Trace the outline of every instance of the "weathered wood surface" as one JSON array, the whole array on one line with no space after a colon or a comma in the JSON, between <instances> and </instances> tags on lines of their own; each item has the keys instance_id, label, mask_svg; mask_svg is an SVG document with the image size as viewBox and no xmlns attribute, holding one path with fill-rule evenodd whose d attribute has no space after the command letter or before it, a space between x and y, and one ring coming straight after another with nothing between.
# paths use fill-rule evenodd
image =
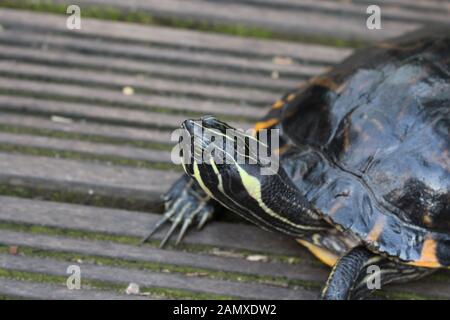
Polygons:
<instances>
[{"instance_id":1,"label":"weathered wood surface","mask_svg":"<svg viewBox=\"0 0 450 320\"><path fill-rule=\"evenodd\" d=\"M139 238L143 237L150 226L157 221L160 215L147 213L107 208L98 208L51 202L42 202L34 200L17 199L10 197L2 197L1 217L3 221L19 224L29 223L40 226L64 229L83 230L94 233L104 233ZM254 226L221 222L215 222L200 232L195 230L188 234L185 240L186 243L220 247L245 251L258 251L275 254L281 254L294 256L303 254L303 250L298 250L299 246L281 234L270 234ZM165 232L162 230L155 235L155 239L161 239Z\"/></svg>"},{"instance_id":2,"label":"weathered wood surface","mask_svg":"<svg viewBox=\"0 0 450 320\"><path fill-rule=\"evenodd\" d=\"M0 296L36 299L138 299L214 297L256 299L314 299L329 271L289 237L267 232L248 224L222 221L212 222L202 231L194 230L187 235L183 245L176 247L170 241L168 249L159 249L158 244L167 229L160 230L149 244L139 246L139 240L160 217L157 207L160 197L180 174L170 161L171 133L186 118L212 112L239 127L248 128L281 93L320 73L349 55L352 49L270 40L260 40L170 28L88 19L83 19L82 31L67 31L64 17L33 12L0 9L0 191ZM107 4L125 9L145 7L153 15L170 13L184 19L196 10L196 18L222 22L238 21L258 26L269 14L275 18L266 25L279 31L288 26L298 27L299 33L309 34L303 23L292 21L292 13L329 20L315 31L315 35L359 38L364 35L356 30L359 10L367 5L365 0L346 3L281 0L204 1L196 0L183 1L183 10L175 10L177 1L120 1L95 0L89 4ZM405 30L427 21L439 21L446 10L446 1L383 1L390 9L386 32L367 39L372 40ZM411 284L387 288L383 295L389 297L450 298L449 274L442 272L438 276ZM66 269L71 263L81 266L84 284L81 291L70 291L65 288ZM125 290L130 282L138 283L147 294L136 296L125 295ZM221 11L211 14L211 8L240 8L233 18L219 16ZM333 30L341 13L350 23ZM125 86L134 89L125 95ZM116 199L126 199L123 205Z\"/></svg>"},{"instance_id":3,"label":"weathered wood surface","mask_svg":"<svg viewBox=\"0 0 450 320\"><path fill-rule=\"evenodd\" d=\"M0 279L0 295L9 298L29 299L38 300L50 300L48 299L57 300L128 300L155 299L154 297L148 296L143 296L119 294L105 291L93 290L68 290L66 285L53 285L4 279Z\"/></svg>"},{"instance_id":4,"label":"weathered wood surface","mask_svg":"<svg viewBox=\"0 0 450 320\"><path fill-rule=\"evenodd\" d=\"M239 282L211 279L204 277L195 277L187 275L158 273L149 271L133 270L115 267L83 263L82 268L84 279L117 283L125 285L132 283L138 283L145 287L149 287L164 288L225 296L248 299L252 298L257 299L312 299L318 294L313 291L301 289L291 289L270 285L266 285L257 283ZM15 270L24 272L39 273L44 273L56 276L67 276L66 270L70 263L49 259L22 257L7 255L0 255L0 267L9 270Z\"/></svg>"},{"instance_id":5,"label":"weathered wood surface","mask_svg":"<svg viewBox=\"0 0 450 320\"><path fill-rule=\"evenodd\" d=\"M68 99L72 99L95 102L113 105L121 104L132 109L155 111L162 106L166 106L167 113L173 110L182 112L185 111L195 112L196 114L205 113L211 113L227 115L236 115L239 111L242 115L247 117L261 115L261 109L220 102L208 101L206 102L200 99L181 98L169 97L154 95L135 94L131 97L124 96L120 91L97 88L86 87L79 85L72 85L52 83L27 80L15 80L4 77L0 77L0 90L19 92L23 94L27 94L35 96L49 96L54 95Z\"/></svg>"},{"instance_id":6,"label":"weathered wood surface","mask_svg":"<svg viewBox=\"0 0 450 320\"><path fill-rule=\"evenodd\" d=\"M254 58L264 57L269 58L279 55L286 55L299 60L323 62L337 62L350 53L350 49L340 49L329 47L281 41L266 41L199 32L194 32L187 30L151 26L141 26L136 24L102 21L91 19L84 19L82 30L77 30L77 34L88 35L115 40L125 39L139 43L166 45L173 47L202 50L206 52L220 52L227 53L232 56L236 54ZM0 15L3 26L21 26L36 30L50 30L67 32L65 20L51 15L39 14L43 19L35 20L36 14L3 9Z\"/></svg>"},{"instance_id":7,"label":"weathered wood surface","mask_svg":"<svg viewBox=\"0 0 450 320\"><path fill-rule=\"evenodd\" d=\"M59 190L68 192L75 187L78 191L83 190L86 194L96 192L103 194L115 195L126 194L130 197L137 197L148 198L148 201L158 199L161 194L170 187L180 173L160 170L150 170L84 162L64 159L53 159L44 157L26 156L21 155L0 153L0 183L9 184L13 184L17 181L40 188L44 188L48 185L57 185Z\"/></svg>"},{"instance_id":8,"label":"weathered wood surface","mask_svg":"<svg viewBox=\"0 0 450 320\"><path fill-rule=\"evenodd\" d=\"M138 148L127 146L121 146L73 140L52 138L48 137L20 134L0 133L0 144L11 146L19 146L44 149L46 150L61 151L78 152L86 154L105 156L110 156L121 157L125 159L139 160L151 162L172 163L170 152L154 150L143 148Z\"/></svg>"},{"instance_id":9,"label":"weathered wood surface","mask_svg":"<svg viewBox=\"0 0 450 320\"><path fill-rule=\"evenodd\" d=\"M275 275L292 279L317 282L326 280L327 273L325 268L322 269L305 264L301 265L292 265L276 262L253 262L240 258L215 256L211 256L206 259L201 255L185 252L175 252L153 248L131 246L97 241L88 241L59 237L4 231L0 236L2 243L8 245L16 245L28 247L32 247L45 250L64 252L69 252L127 260L149 262L163 264L169 264L187 267L209 269L209 270L233 272L250 275L269 276Z\"/></svg>"},{"instance_id":10,"label":"weathered wood surface","mask_svg":"<svg viewBox=\"0 0 450 320\"><path fill-rule=\"evenodd\" d=\"M419 5L425 6L426 1L414 1L418 6L411 6L404 2L371 1L370 3L354 3L346 1L321 1L303 0L297 1L289 0L281 1L259 0L237 0L233 1L215 0L137 0L124 2L119 0L79 0L80 5L91 6L108 6L123 11L144 11L154 16L175 18L218 24L239 24L254 27L260 27L282 33L329 37L345 39L355 39L363 41L375 41L399 35L405 32L419 28L425 24L434 23L450 23L448 19L450 8L447 1L433 1L431 6L438 10L426 11ZM366 20L368 16L366 12L368 6L375 4L382 8L383 28L380 32L374 32L366 27ZM69 0L54 0L55 3L70 4Z\"/></svg>"}]
</instances>

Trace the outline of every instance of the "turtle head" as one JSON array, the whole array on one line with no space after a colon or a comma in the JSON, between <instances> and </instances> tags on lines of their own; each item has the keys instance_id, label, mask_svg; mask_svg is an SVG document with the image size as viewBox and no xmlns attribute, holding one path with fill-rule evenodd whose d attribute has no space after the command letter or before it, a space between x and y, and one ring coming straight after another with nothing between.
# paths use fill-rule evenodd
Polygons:
<instances>
[{"instance_id":1,"label":"turtle head","mask_svg":"<svg viewBox=\"0 0 450 320\"><path fill-rule=\"evenodd\" d=\"M197 120L186 120L182 125L184 143L181 147L182 164L184 169L208 195L232 211L236 213L266 229L280 229L293 235L299 235L310 228L306 224L314 224L315 218L306 199L302 196L283 169L270 163L270 159L260 155L259 149L269 148L265 144L250 134L235 129L227 124L212 117L208 116ZM293 216L297 221L290 221ZM301 212L305 212L305 217L302 216Z\"/></svg>"},{"instance_id":2,"label":"turtle head","mask_svg":"<svg viewBox=\"0 0 450 320\"><path fill-rule=\"evenodd\" d=\"M183 141L187 142L181 146L182 154L182 161L183 167L187 174L194 178L207 193L212 193L211 190L221 188L221 182L222 178L232 181L240 178L239 174L239 170L257 171L261 165L257 155L258 140L252 136L240 130L238 130L212 116L205 116L200 119L184 121L182 125L183 133Z\"/></svg>"},{"instance_id":3,"label":"turtle head","mask_svg":"<svg viewBox=\"0 0 450 320\"><path fill-rule=\"evenodd\" d=\"M183 167L187 174L197 180L201 179L196 173L201 169L202 173L210 170L214 170L213 166L220 164L225 163L226 154L224 153L227 135L233 128L227 124L211 116L206 116L199 119L193 119L185 120L180 127L183 129L183 143L181 149L181 154Z\"/></svg>"}]
</instances>

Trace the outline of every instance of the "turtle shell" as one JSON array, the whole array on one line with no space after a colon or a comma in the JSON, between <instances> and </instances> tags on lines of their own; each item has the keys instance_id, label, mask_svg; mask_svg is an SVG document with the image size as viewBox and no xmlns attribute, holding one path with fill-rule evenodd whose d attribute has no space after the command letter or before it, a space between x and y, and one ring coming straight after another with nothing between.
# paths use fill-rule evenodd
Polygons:
<instances>
[{"instance_id":1,"label":"turtle shell","mask_svg":"<svg viewBox=\"0 0 450 320\"><path fill-rule=\"evenodd\" d=\"M283 131L293 144L302 147L293 153L283 155L288 162L298 164L286 166L294 181L307 197L330 223L343 230L350 230L372 250L394 257L417 266L438 267L450 265L450 45L450 31L448 27L424 30L359 51L326 74L313 79L293 94L283 108L281 124Z\"/></svg>"}]
</instances>

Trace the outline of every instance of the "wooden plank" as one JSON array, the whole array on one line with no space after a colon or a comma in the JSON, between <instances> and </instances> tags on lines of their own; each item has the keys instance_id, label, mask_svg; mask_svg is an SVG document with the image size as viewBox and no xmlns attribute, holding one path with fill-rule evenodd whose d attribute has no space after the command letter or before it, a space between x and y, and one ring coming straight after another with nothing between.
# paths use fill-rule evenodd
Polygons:
<instances>
[{"instance_id":1,"label":"wooden plank","mask_svg":"<svg viewBox=\"0 0 450 320\"><path fill-rule=\"evenodd\" d=\"M167 190L180 174L172 171L150 170L108 165L109 164L95 164L79 161L17 155L0 153L0 183L13 184L29 183L38 188L56 187L60 190L78 190L87 194L98 192L103 194L127 196L133 198L141 197L150 201L159 199L161 194Z\"/></svg>"},{"instance_id":2,"label":"wooden plank","mask_svg":"<svg viewBox=\"0 0 450 320\"><path fill-rule=\"evenodd\" d=\"M120 157L125 159L129 159L162 163L172 163L170 152L161 151L125 146L120 146L105 144L63 139L52 138L40 136L26 135L20 135L0 132L0 144L12 146L23 146L44 149L49 149L57 151L63 151L76 152L102 156L107 156Z\"/></svg>"},{"instance_id":3,"label":"wooden plank","mask_svg":"<svg viewBox=\"0 0 450 320\"><path fill-rule=\"evenodd\" d=\"M260 262L248 261L243 258L223 257L211 255L190 253L180 251L164 250L146 247L138 247L107 242L79 240L59 237L21 233L2 230L0 233L0 243L4 245L13 246L28 247L36 249L52 251L76 253L86 255L107 257L109 258L133 261L148 262L167 265L172 265L230 273L231 272L250 275L274 277L301 280L311 282L316 282L319 286L326 280L329 270L321 266L312 266L308 263L292 265L292 264L276 262Z\"/></svg>"},{"instance_id":4,"label":"wooden plank","mask_svg":"<svg viewBox=\"0 0 450 320\"><path fill-rule=\"evenodd\" d=\"M78 205L0 196L0 221L29 224L66 229L79 230L140 238L147 234L150 227L160 219L162 215L109 208L100 208ZM203 230L198 231L194 228L187 235L183 242L190 244L197 244L250 251L302 257L311 257L308 253L291 238L278 233L270 233L252 225L211 221ZM158 231L154 236L155 239L162 239L168 229Z\"/></svg>"},{"instance_id":5,"label":"wooden plank","mask_svg":"<svg viewBox=\"0 0 450 320\"><path fill-rule=\"evenodd\" d=\"M202 114L231 115L257 119L267 111L260 107L253 107L242 104L220 102L201 99L186 98L180 97L170 97L158 95L136 94L129 96L124 95L121 90L112 90L97 88L91 88L83 86L53 83L48 83L36 81L12 79L5 77L0 77L0 90L19 92L40 96L54 96L63 97L69 100L74 99L82 101L87 98L93 103L101 103L110 104L116 106L120 105L132 109L151 111L158 111L162 108L164 108L180 114L188 112Z\"/></svg>"},{"instance_id":6,"label":"wooden plank","mask_svg":"<svg viewBox=\"0 0 450 320\"><path fill-rule=\"evenodd\" d=\"M37 79L43 81L66 82L75 82L82 83L87 86L106 86L111 88L120 90L126 86L132 87L136 92L146 91L152 93L173 96L180 95L188 97L207 99L215 101L225 100L232 102L265 106L269 106L279 98L278 94L271 93L262 90L226 87L214 85L206 85L189 82L172 81L148 77L140 75L134 76L123 75L107 72L84 70L77 70L73 68L56 67L44 66L36 64L18 62L11 60L0 61L0 73L5 73L9 76L23 77Z\"/></svg>"},{"instance_id":7,"label":"wooden plank","mask_svg":"<svg viewBox=\"0 0 450 320\"><path fill-rule=\"evenodd\" d=\"M70 290L66 287L61 285L47 284L24 281L5 279L0 278L0 295L11 297L40 300L141 300L156 299L153 297L147 297L135 295L128 295L96 290Z\"/></svg>"},{"instance_id":8,"label":"wooden plank","mask_svg":"<svg viewBox=\"0 0 450 320\"><path fill-rule=\"evenodd\" d=\"M7 30L0 33L0 41L7 43L37 46L44 45L49 48L69 51L74 52L83 52L98 55L106 55L120 57L125 57L143 60L161 61L184 65L204 65L217 68L249 72L257 74L268 75L275 71L279 73L283 76L311 76L323 72L325 68L311 65L302 65L294 63L288 65L276 63L271 59L253 59L250 57L234 57L230 55L206 52L193 52L154 47L146 45L138 45L128 44L125 46L121 43L113 43L105 41L95 41L91 39L76 39L51 33L45 34L19 30Z\"/></svg>"},{"instance_id":9,"label":"wooden plank","mask_svg":"<svg viewBox=\"0 0 450 320\"><path fill-rule=\"evenodd\" d=\"M93 123L98 122L108 124L113 124L138 128L156 128L164 130L173 130L179 128L182 122L188 118L185 116L137 110L115 107L110 107L97 104L75 103L43 99L38 99L7 95L0 95L0 110L17 113L23 113L33 115L43 115L48 117L56 115L69 118L75 121L79 120L88 121ZM246 129L252 127L254 123L230 121L229 123L235 127ZM170 133L165 133L163 143L170 143Z\"/></svg>"},{"instance_id":10,"label":"wooden plank","mask_svg":"<svg viewBox=\"0 0 450 320\"><path fill-rule=\"evenodd\" d=\"M167 288L202 293L232 296L247 299L313 299L317 297L318 292L301 289L291 289L262 284L237 282L204 278L191 277L177 274L166 274L147 271L133 270L121 268L88 264L83 262L80 267L84 279L112 282L120 284L136 283L143 287ZM0 267L9 270L15 270L27 272L42 273L60 276L67 276L66 271L67 267L74 262L65 262L51 259L31 258L7 255L0 255Z\"/></svg>"},{"instance_id":11,"label":"wooden plank","mask_svg":"<svg viewBox=\"0 0 450 320\"><path fill-rule=\"evenodd\" d=\"M241 4L250 5L257 7L263 7L281 10L286 10L314 12L328 14L341 17L358 17L362 19L367 19L366 10L369 4L365 4L341 1L332 1L322 0L320 1L306 0L235 0L230 2ZM383 20L394 21L402 21L426 23L428 22L435 23L449 23L448 15L450 12L450 7L444 3L435 2L431 5L441 10L432 12L414 10L410 10L408 6L402 6L398 3L387 2L383 1L373 0L370 4L380 6ZM225 0L209 0L212 2L223 3Z\"/></svg>"},{"instance_id":12,"label":"wooden plank","mask_svg":"<svg viewBox=\"0 0 450 320\"><path fill-rule=\"evenodd\" d=\"M124 126L93 123L90 118L88 123L83 120L78 121L68 118L69 122L58 122L50 119L51 112L44 108L36 110L42 112L48 112L48 117L45 118L41 117L22 115L17 115L0 112L0 125L22 129L45 130L58 135L59 133L81 135L89 135L93 137L88 139L106 138L114 140L117 139L119 145L132 144L135 142L152 143L157 143L161 145L166 145L169 149L177 142L171 140L171 132L167 131L150 129L141 129ZM26 104L21 104L17 105L11 104L3 104L0 109L18 111L31 111ZM64 116L80 115L76 113L64 113L63 102L59 103L63 112L54 111L53 115ZM247 129L253 125L244 123L228 122L238 128ZM180 122L172 124L174 129L180 124L182 120ZM107 118L107 122L115 119ZM1 95L0 96L0 101L4 101ZM34 100L39 103L41 100ZM131 115L133 112L126 112ZM137 126L141 123L136 122ZM157 116L155 120L160 119ZM93 111L96 107L92 107ZM51 105L48 102L47 106Z\"/></svg>"},{"instance_id":13,"label":"wooden plank","mask_svg":"<svg viewBox=\"0 0 450 320\"><path fill-rule=\"evenodd\" d=\"M262 40L216 34L179 29L151 26L144 26L137 24L103 21L92 19L84 18L82 30L77 30L77 34L101 37L118 40L123 39L167 45L177 45L191 48L195 48L239 54L250 54L254 56L266 56L264 57L283 55L302 60L307 60L331 63L339 62L351 53L351 50L347 49L272 40ZM40 28L62 32L67 32L66 25L66 17L40 13L6 9L0 9L0 19L3 26L21 26L36 29Z\"/></svg>"},{"instance_id":14,"label":"wooden plank","mask_svg":"<svg viewBox=\"0 0 450 320\"><path fill-rule=\"evenodd\" d=\"M0 113L0 124L8 126L12 126L20 128L27 128L39 130L49 130L56 133L60 132L64 133L80 135L91 135L95 137L103 137L131 143L136 141L140 141L148 143L170 144L170 132L150 129L138 129L129 127L87 123L83 122L59 122L51 121L50 117L46 118L37 117L22 115L13 115L6 113ZM61 113L54 113L59 115Z\"/></svg>"},{"instance_id":15,"label":"wooden plank","mask_svg":"<svg viewBox=\"0 0 450 320\"><path fill-rule=\"evenodd\" d=\"M41 50L37 49L31 50L27 47L22 46L0 45L0 58L7 59L21 60L36 63L41 65L62 66L80 69L100 70L114 72L121 74L141 75L154 77L167 78L180 81L193 81L199 83L205 83L226 85L231 86L241 86L249 88L261 88L279 92L280 94L290 88L299 85L299 79L284 79L282 76L274 79L270 76L255 75L238 71L228 70L221 70L218 72L217 68L204 66L196 66L174 65L170 63L146 61L138 61L127 58L100 56L82 53Z\"/></svg>"},{"instance_id":16,"label":"wooden plank","mask_svg":"<svg viewBox=\"0 0 450 320\"><path fill-rule=\"evenodd\" d=\"M156 128L168 130L172 130L180 127L181 124L187 117L178 115L121 108L110 107L97 104L75 103L51 100L30 98L10 95L0 95L0 110L17 113L22 113L32 115L43 115L49 117L54 116L62 116L74 121L81 120L88 121L92 123L98 122L108 124L118 124L131 127L139 128ZM166 132L163 143L170 143L170 134Z\"/></svg>"},{"instance_id":17,"label":"wooden plank","mask_svg":"<svg viewBox=\"0 0 450 320\"><path fill-rule=\"evenodd\" d=\"M271 262L253 262L239 258L210 256L190 253L139 247L95 241L89 241L39 235L33 235L3 230L0 234L0 244L23 247L62 252L68 252L134 261L142 261L155 263L206 269L215 271L230 272L253 275L285 278L306 281L310 283L315 281L319 287L326 281L330 269L320 266L312 266L308 264L299 264L293 265L285 263ZM429 277L422 280L400 285L391 285L385 288L389 292L398 292L445 298L450 298L450 288L447 281L443 280L437 281ZM440 271L447 275L448 271Z\"/></svg>"},{"instance_id":18,"label":"wooden plank","mask_svg":"<svg viewBox=\"0 0 450 320\"><path fill-rule=\"evenodd\" d=\"M415 11L423 12L427 12L442 13L446 11L450 11L450 4L448 1L436 0L413 0L415 1L407 0L376 0L376 4L387 6L393 5L398 7ZM368 5L374 4L374 0L351 0L355 3Z\"/></svg>"},{"instance_id":19,"label":"wooden plank","mask_svg":"<svg viewBox=\"0 0 450 320\"><path fill-rule=\"evenodd\" d=\"M187 0L168 0L164 1L154 0L136 0L132 2L125 2L118 0L80 0L78 4L86 6L101 5L114 7L121 10L136 11L146 11L155 16L171 17L216 23L229 24L238 24L259 27L280 32L292 34L305 34L315 36L319 35L344 39L357 39L363 41L377 41L402 34L420 27L420 23L414 23L391 21L384 21L382 30L374 32L366 28L366 17L345 17L344 22L342 17L322 13L298 11L283 11L234 3L221 3ZM69 4L68 0L53 0L57 3Z\"/></svg>"}]
</instances>

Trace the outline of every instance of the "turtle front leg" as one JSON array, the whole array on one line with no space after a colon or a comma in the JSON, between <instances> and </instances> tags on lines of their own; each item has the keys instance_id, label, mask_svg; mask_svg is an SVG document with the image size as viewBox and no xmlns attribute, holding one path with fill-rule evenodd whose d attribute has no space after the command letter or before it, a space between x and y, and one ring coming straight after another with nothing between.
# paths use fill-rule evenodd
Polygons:
<instances>
[{"instance_id":1,"label":"turtle front leg","mask_svg":"<svg viewBox=\"0 0 450 320\"><path fill-rule=\"evenodd\" d=\"M321 294L321 299L328 300L354 300L366 298L373 291L381 288L388 283L399 282L404 282L420 278L433 272L433 269L421 268L398 263L374 253L362 246L357 246L339 259L333 268Z\"/></svg>"},{"instance_id":2,"label":"turtle front leg","mask_svg":"<svg viewBox=\"0 0 450 320\"><path fill-rule=\"evenodd\" d=\"M164 246L178 227L180 230L176 242L177 245L181 242L189 227L195 224L199 230L210 220L212 219L218 204L208 196L204 192L193 179L186 175L182 175L176 182L167 193L162 196L164 203L164 213L161 219L154 224L148 233L141 242L143 244L157 231L167 222L171 223L171 227L161 242L160 247Z\"/></svg>"}]
</instances>

